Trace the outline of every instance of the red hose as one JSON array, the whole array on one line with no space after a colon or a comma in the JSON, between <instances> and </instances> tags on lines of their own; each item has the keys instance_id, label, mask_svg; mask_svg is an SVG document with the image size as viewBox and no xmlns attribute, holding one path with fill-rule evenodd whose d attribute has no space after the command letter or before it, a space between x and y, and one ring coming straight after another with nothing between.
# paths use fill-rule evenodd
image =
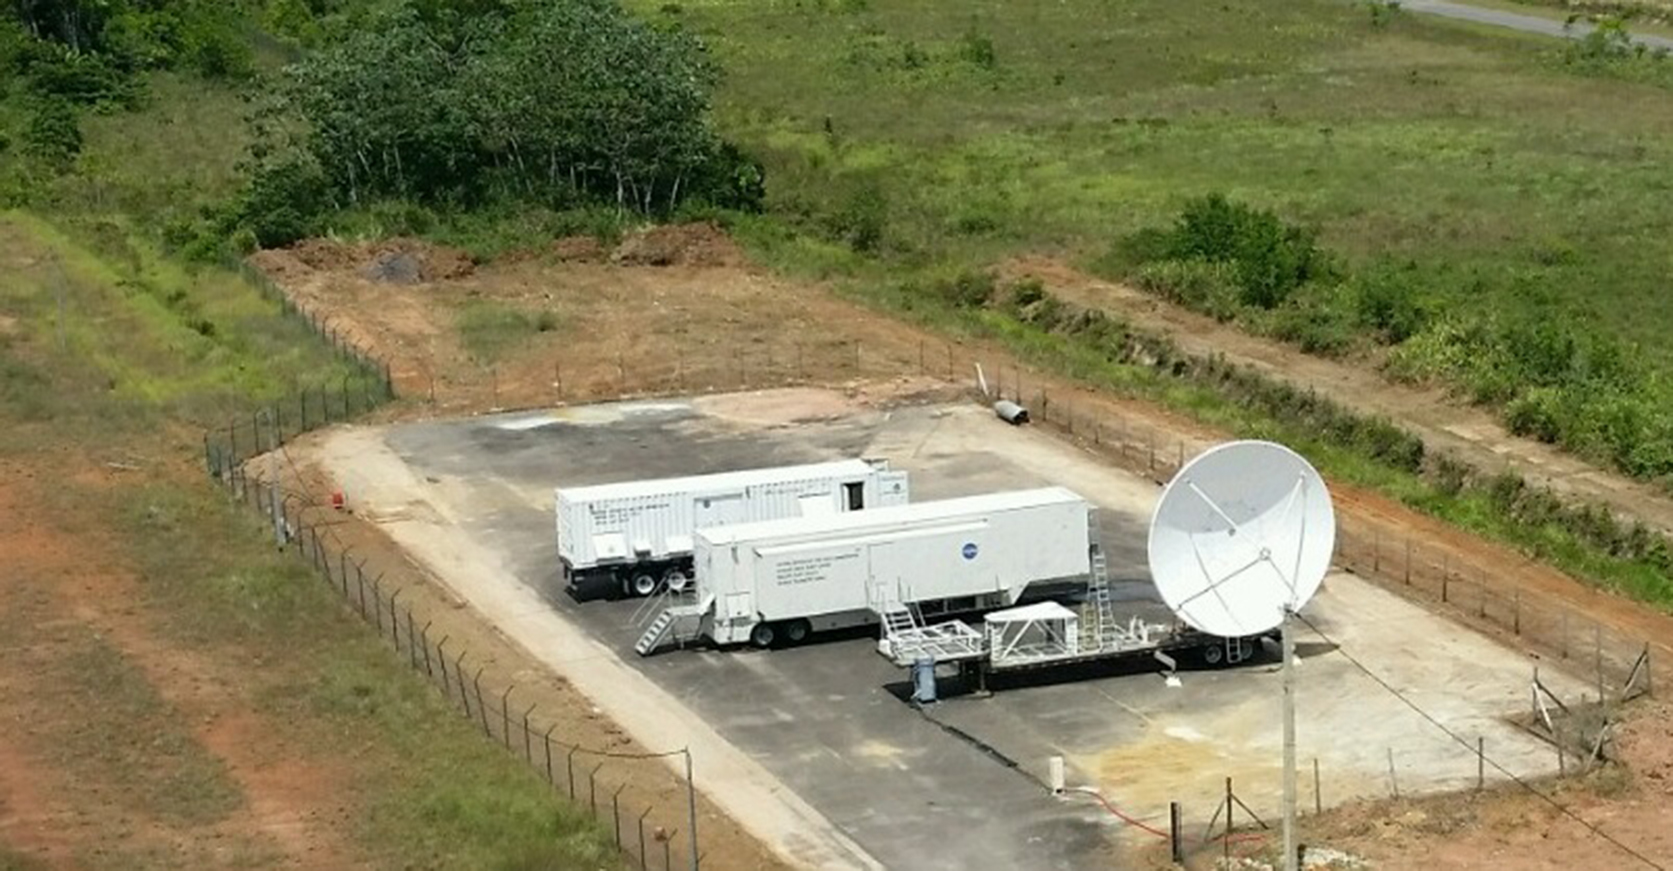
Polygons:
<instances>
[{"instance_id":1,"label":"red hose","mask_svg":"<svg viewBox=\"0 0 1673 871\"><path fill-rule=\"evenodd\" d=\"M1109 813L1126 823L1158 837L1169 838L1168 834L1144 823L1125 814L1108 801L1100 792L1085 788L1075 788L1068 791L1086 794L1095 797Z\"/></svg>"}]
</instances>

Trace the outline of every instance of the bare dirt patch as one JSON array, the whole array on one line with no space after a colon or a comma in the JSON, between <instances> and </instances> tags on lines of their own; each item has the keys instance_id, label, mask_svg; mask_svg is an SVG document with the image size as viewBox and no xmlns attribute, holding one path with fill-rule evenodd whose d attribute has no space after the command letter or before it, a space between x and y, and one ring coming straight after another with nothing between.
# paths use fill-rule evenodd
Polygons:
<instances>
[{"instance_id":1,"label":"bare dirt patch","mask_svg":"<svg viewBox=\"0 0 1673 871\"><path fill-rule=\"evenodd\" d=\"M279 741L253 711L236 659L213 660L160 638L151 628L137 577L109 555L119 553L121 544L79 521L68 527L55 521L55 498L41 488L69 470L39 459L28 465L9 463L0 468L0 514L15 519L0 532L0 552L7 554L8 574L0 598L29 645L23 655L7 655L0 669L0 707L12 725L0 739L0 834L8 842L54 863L82 854L167 857L170 864L220 863L272 856L268 863L304 868L347 864L353 855L332 807L341 803L340 767ZM146 723L106 724L76 704L82 694L53 682L67 675L60 662L85 653L87 643L109 646L160 698L164 711L199 749L180 748L145 759L144 742L172 740L161 734L146 734ZM174 760L198 753L231 778L238 795L229 808L210 798L183 794L164 799L150 789L156 777L172 774L145 770L163 759ZM81 755L91 748L131 773L90 779L55 762L65 752ZM79 485L102 475L84 461L72 464Z\"/></svg>"}]
</instances>

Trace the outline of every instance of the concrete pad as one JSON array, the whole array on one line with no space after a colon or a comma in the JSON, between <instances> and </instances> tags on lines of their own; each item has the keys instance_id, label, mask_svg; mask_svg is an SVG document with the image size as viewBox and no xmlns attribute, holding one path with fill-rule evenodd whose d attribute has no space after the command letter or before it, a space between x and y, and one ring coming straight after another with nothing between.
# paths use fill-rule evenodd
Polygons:
<instances>
[{"instance_id":1,"label":"concrete pad","mask_svg":"<svg viewBox=\"0 0 1673 871\"><path fill-rule=\"evenodd\" d=\"M1073 782L1095 787L1136 818L1165 821L1168 800L1180 800L1192 818L1208 818L1231 775L1242 799L1263 814L1274 812L1278 783L1278 677L1272 665L1183 673L1183 686L1170 690L1153 670L1076 672L1078 680L1011 687L989 698L953 697L922 715L898 700L905 675L875 654L871 636L855 633L794 649L766 652L676 651L645 659L632 654L637 602L574 602L558 591L551 488L854 456L881 456L911 472L917 501L1049 484L1069 486L1099 505L1099 527L1124 611L1165 617L1144 564L1144 533L1158 489L1038 430L1010 427L975 405L871 407L822 391L773 391L742 396L608 405L335 433L316 451L354 498L444 582L585 692L625 728L650 747L696 745L699 785L744 824L810 867L1078 869L1108 862L1107 838L1125 828L1090 800L1051 797L1041 784L1049 755L1067 756ZM1487 639L1346 575L1335 575L1304 615L1343 647L1335 653L1317 637L1301 634L1301 759L1319 758L1326 803L1386 790L1389 748L1402 794L1473 785L1476 757L1346 658L1346 653L1469 742L1483 734L1490 756L1521 776L1555 770L1555 753L1500 719L1525 707L1530 663ZM1560 691L1579 695L1579 683L1561 679Z\"/></svg>"}]
</instances>

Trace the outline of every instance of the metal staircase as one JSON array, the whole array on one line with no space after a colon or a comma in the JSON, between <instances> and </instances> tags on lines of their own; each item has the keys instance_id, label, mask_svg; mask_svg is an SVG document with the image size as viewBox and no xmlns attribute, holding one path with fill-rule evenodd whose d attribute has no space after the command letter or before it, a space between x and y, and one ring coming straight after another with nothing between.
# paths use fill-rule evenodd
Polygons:
<instances>
[{"instance_id":1,"label":"metal staircase","mask_svg":"<svg viewBox=\"0 0 1673 871\"><path fill-rule=\"evenodd\" d=\"M1088 582L1088 593L1094 608L1095 624L1092 635L1099 649L1104 648L1118 629L1115 619L1113 603L1109 586L1107 560L1099 544L1093 543L1090 552L1091 570Z\"/></svg>"},{"instance_id":2,"label":"metal staircase","mask_svg":"<svg viewBox=\"0 0 1673 871\"><path fill-rule=\"evenodd\" d=\"M707 615L714 602L714 598L712 593L693 603L679 604L665 608L646 629L633 647L640 656L647 656L670 641L681 643L695 636L703 618Z\"/></svg>"}]
</instances>

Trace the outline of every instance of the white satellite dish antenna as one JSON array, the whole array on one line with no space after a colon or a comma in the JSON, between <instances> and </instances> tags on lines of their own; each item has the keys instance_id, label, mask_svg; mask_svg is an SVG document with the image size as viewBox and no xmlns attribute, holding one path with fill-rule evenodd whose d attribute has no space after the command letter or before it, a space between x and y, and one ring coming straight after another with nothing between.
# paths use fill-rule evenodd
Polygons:
<instances>
[{"instance_id":1,"label":"white satellite dish antenna","mask_svg":"<svg viewBox=\"0 0 1673 871\"><path fill-rule=\"evenodd\" d=\"M1201 632L1226 637L1257 635L1281 626L1287 612L1299 611L1316 592L1329 568L1334 547L1335 521L1330 496L1321 477L1306 460L1285 446L1263 441L1234 441L1211 448L1185 464L1163 491L1150 527L1148 550L1151 572L1161 597L1180 619Z\"/></svg>"},{"instance_id":2,"label":"white satellite dish antenna","mask_svg":"<svg viewBox=\"0 0 1673 871\"><path fill-rule=\"evenodd\" d=\"M1284 446L1264 441L1234 441L1214 447L1187 463L1164 489L1152 521L1147 549L1154 581L1165 603L1186 623L1206 634L1228 637L1255 635L1283 626L1283 830L1285 870L1296 871L1298 864L1295 829L1296 777L1294 642L1288 619L1318 592L1334 551L1335 519L1329 493L1317 471L1302 457Z\"/></svg>"}]
</instances>

